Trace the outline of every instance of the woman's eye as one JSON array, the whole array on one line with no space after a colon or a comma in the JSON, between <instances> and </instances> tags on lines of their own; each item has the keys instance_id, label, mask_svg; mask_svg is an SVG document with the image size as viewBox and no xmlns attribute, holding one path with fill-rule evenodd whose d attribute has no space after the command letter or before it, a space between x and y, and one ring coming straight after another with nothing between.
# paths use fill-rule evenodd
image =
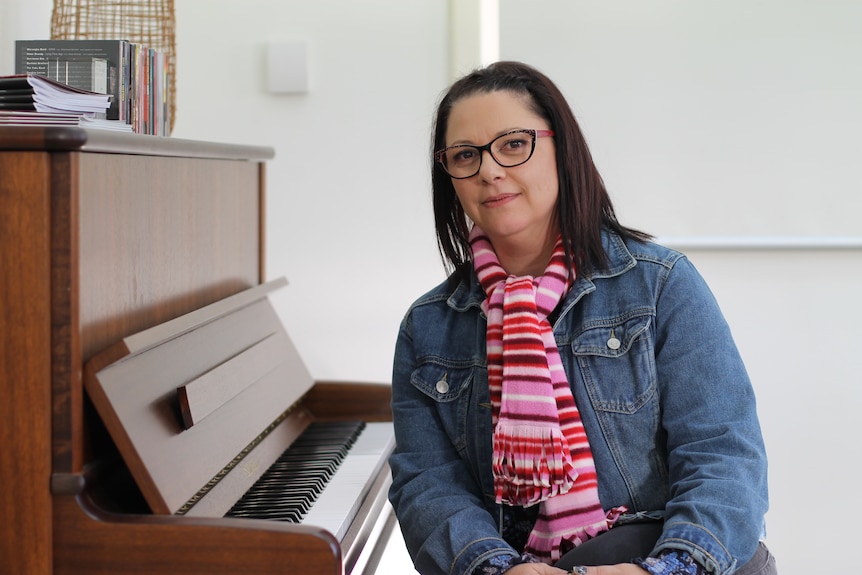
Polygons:
<instances>
[{"instance_id":1,"label":"woman's eye","mask_svg":"<svg viewBox=\"0 0 862 575\"><path fill-rule=\"evenodd\" d=\"M516 153L521 151L524 147L528 146L528 141L524 139L519 137L520 138L513 138L505 140L501 145L500 150L505 153Z\"/></svg>"},{"instance_id":2,"label":"woman's eye","mask_svg":"<svg viewBox=\"0 0 862 575\"><path fill-rule=\"evenodd\" d=\"M454 152L451 156L451 160L456 163L466 163L471 161L475 158L476 152L472 149L463 149Z\"/></svg>"}]
</instances>

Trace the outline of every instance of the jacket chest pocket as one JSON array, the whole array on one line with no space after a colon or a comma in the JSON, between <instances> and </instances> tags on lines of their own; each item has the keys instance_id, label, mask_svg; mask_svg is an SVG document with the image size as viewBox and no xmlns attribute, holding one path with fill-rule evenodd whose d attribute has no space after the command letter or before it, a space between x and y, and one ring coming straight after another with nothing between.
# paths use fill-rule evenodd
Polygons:
<instances>
[{"instance_id":1,"label":"jacket chest pocket","mask_svg":"<svg viewBox=\"0 0 862 575\"><path fill-rule=\"evenodd\" d=\"M450 436L450 440L459 452L463 453L467 445L467 437L468 417L476 415L470 413L472 391L482 369L471 362L460 363L432 359L422 362L412 373L411 380L412 385L433 401L445 429Z\"/></svg>"},{"instance_id":2,"label":"jacket chest pocket","mask_svg":"<svg viewBox=\"0 0 862 575\"><path fill-rule=\"evenodd\" d=\"M651 335L652 313L647 310L643 313L594 322L571 342L571 350L594 408L598 410L626 414L633 414L643 407L656 392L656 375L653 339Z\"/></svg>"}]
</instances>

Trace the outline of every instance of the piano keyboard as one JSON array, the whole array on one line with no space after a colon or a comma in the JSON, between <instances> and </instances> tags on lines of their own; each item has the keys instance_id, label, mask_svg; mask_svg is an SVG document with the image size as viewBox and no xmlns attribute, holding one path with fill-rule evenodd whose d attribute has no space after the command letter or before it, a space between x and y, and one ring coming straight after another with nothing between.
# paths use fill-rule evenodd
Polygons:
<instances>
[{"instance_id":1,"label":"piano keyboard","mask_svg":"<svg viewBox=\"0 0 862 575\"><path fill-rule=\"evenodd\" d=\"M363 501L369 485L383 465L393 441L391 424L354 421L340 422L313 422L234 505L225 516L265 519L295 523L305 523L325 528L341 540Z\"/></svg>"}]
</instances>

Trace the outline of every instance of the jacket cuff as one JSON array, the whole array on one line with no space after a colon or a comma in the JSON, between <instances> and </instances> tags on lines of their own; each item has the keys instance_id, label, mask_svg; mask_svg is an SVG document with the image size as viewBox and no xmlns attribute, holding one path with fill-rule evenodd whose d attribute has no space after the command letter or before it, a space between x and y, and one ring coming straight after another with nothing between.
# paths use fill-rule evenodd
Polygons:
<instances>
[{"instance_id":1,"label":"jacket cuff","mask_svg":"<svg viewBox=\"0 0 862 575\"><path fill-rule=\"evenodd\" d=\"M632 562L654 575L707 575L705 569L700 565L687 553L683 551L672 550L662 552L658 557L649 557L645 559L638 559Z\"/></svg>"},{"instance_id":2,"label":"jacket cuff","mask_svg":"<svg viewBox=\"0 0 862 575\"><path fill-rule=\"evenodd\" d=\"M674 522L665 524L663 533L656 545L653 556L660 556L661 552L676 550L686 552L709 573L716 575L722 575L729 572L735 565L735 560L729 552L713 534L701 526L690 522Z\"/></svg>"}]
</instances>

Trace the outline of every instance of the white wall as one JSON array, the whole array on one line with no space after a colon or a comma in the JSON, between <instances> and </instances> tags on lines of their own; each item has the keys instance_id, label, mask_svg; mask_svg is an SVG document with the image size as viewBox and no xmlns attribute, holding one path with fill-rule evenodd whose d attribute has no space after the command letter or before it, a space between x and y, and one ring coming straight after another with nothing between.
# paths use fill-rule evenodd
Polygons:
<instances>
[{"instance_id":1,"label":"white wall","mask_svg":"<svg viewBox=\"0 0 862 575\"><path fill-rule=\"evenodd\" d=\"M393 346L400 318L412 299L443 277L431 226L427 159L431 110L447 79L446 4L438 0L290 1L249 0L238 3L218 3L218 10L210 0L185 0L176 3L178 70L177 137L275 146L277 156L267 167L267 276L287 276L290 285L273 299L315 378L389 381ZM305 41L308 50L309 90L305 95L268 95L264 59L266 42Z\"/></svg>"},{"instance_id":2,"label":"white wall","mask_svg":"<svg viewBox=\"0 0 862 575\"><path fill-rule=\"evenodd\" d=\"M177 1L178 92L176 137L274 146L277 156L268 166L268 276L286 276L291 284L276 297L276 306L316 378L388 381L396 327L408 303L443 277L433 238L427 158L432 108L448 80L447 8L444 0L250 0L239 3ZM862 38L855 30L862 19L862 3L837 0L727 0L501 1L501 58L522 58L549 72L570 98L624 221L662 236L862 236L859 158L862 154L862 77L858 75ZM755 382L771 466L772 509L769 514L769 543L779 558L782 575L848 571L855 527L849 507L856 492L852 456L858 452L854 416L862 410L861 306L856 301L862 281L861 250L717 250L687 249L712 285L730 321ZM267 41L307 41L311 89L306 95L276 96L265 93L264 47ZM11 73L13 38L48 37L50 0L3 0L0 4L0 71Z\"/></svg>"},{"instance_id":3,"label":"white wall","mask_svg":"<svg viewBox=\"0 0 862 575\"><path fill-rule=\"evenodd\" d=\"M0 0L0 75L14 74L14 41L20 39L36 39L49 37L52 6L51 0Z\"/></svg>"}]
</instances>

